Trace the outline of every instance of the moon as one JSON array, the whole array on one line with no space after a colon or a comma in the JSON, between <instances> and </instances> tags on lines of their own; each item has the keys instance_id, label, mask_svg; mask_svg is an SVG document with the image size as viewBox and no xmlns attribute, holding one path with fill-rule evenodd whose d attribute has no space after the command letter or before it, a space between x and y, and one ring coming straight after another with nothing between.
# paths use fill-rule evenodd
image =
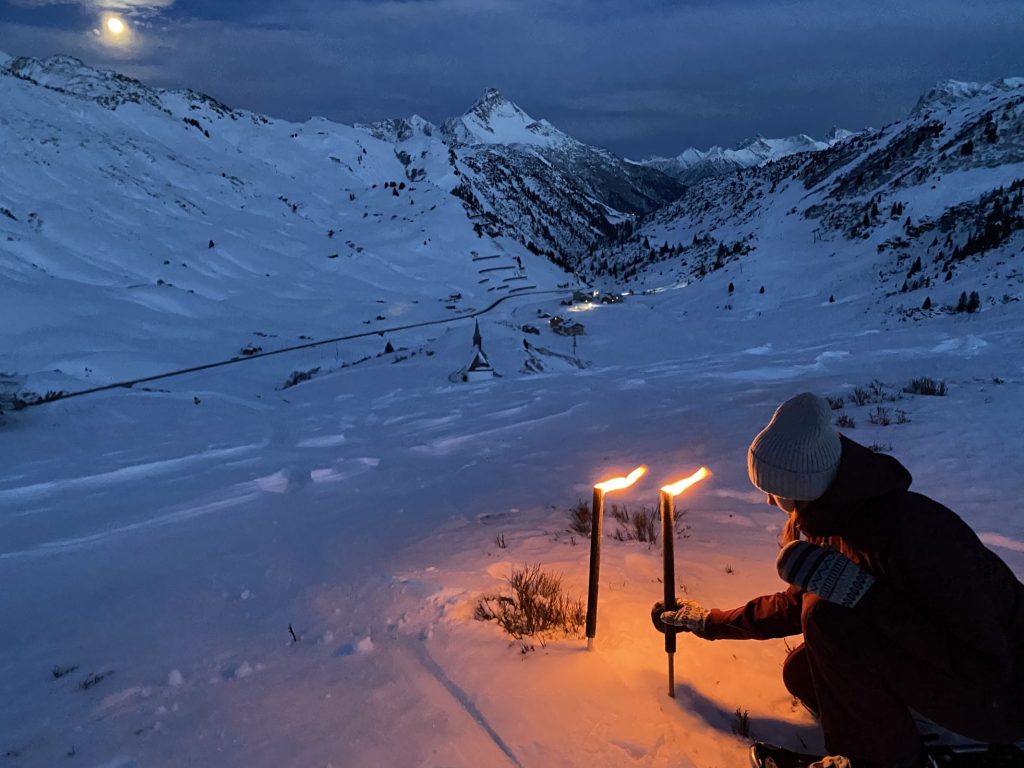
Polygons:
<instances>
[{"instance_id":1,"label":"moon","mask_svg":"<svg viewBox=\"0 0 1024 768\"><path fill-rule=\"evenodd\" d=\"M125 32L126 27L123 21L119 18L115 16L112 16L107 19L106 24L107 29L112 35L119 36Z\"/></svg>"}]
</instances>

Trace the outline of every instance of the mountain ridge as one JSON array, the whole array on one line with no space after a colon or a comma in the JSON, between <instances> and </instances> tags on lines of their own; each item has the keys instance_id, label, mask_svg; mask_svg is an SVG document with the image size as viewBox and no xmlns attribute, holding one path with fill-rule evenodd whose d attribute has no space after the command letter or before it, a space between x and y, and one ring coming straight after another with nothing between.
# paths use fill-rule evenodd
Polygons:
<instances>
[{"instance_id":1,"label":"mountain ridge","mask_svg":"<svg viewBox=\"0 0 1024 768\"><path fill-rule=\"evenodd\" d=\"M708 178L688 189L681 199L646 218L627 241L597 252L590 264L595 281L626 282L635 291L668 280L681 284L707 281L728 289L727 307L740 302L751 313L778 306L780 279L833 301L853 294L871 310L895 321L919 321L962 311L966 297L976 293L981 310L1017 306L1024 297L1024 272L1013 263L1024 248L1024 80L1006 78L992 88L957 89L957 98L944 107L939 102L878 130L859 134L824 150L792 155L727 176Z\"/></svg>"},{"instance_id":2,"label":"mountain ridge","mask_svg":"<svg viewBox=\"0 0 1024 768\"><path fill-rule=\"evenodd\" d=\"M788 278L803 287L837 285L829 293L856 293L878 311L902 317L929 298L938 306L955 305L959 291L981 290L985 309L1004 299L994 289L997 268L1010 304L1020 297L1014 270L994 265L1016 253L1020 226L1017 180L1024 177L1021 127L1024 80L1005 78L991 88L954 88L956 104L932 107L878 130L849 135L836 129L828 147L789 154L687 184L571 138L489 89L467 112L477 122L438 126L419 116L348 126L318 117L296 124L228 107L195 91L154 89L115 73L95 71L69 56L37 61L23 57L0 66L0 93L11 108L0 136L13 150L0 172L0 246L5 254L3 299L24 312L9 331L11 345L22 345L38 318L17 285L42 279L68 296L69 320L100 305L143 307L137 327L152 327L155 317L178 316L211 346L218 320L241 291L265 293L294 336L322 333L337 296L369 327L391 316L373 306L378 300L396 308L416 297L415 318L431 303L458 294L454 312L519 287L569 285L580 275L611 291L652 289L667 283L718 282L743 266L745 282L766 263L804 265ZM758 137L743 144L769 154L781 149L777 141ZM843 254L840 281L823 267L832 251ZM476 258L499 258L500 273L479 272ZM698 150L680 153L696 162L706 159ZM131 329L111 329L112 339L122 338ZM34 365L60 367L44 355ZM799 243L799 259L782 246ZM315 306L308 328L300 320ZM239 338L236 348L257 342Z\"/></svg>"}]
</instances>

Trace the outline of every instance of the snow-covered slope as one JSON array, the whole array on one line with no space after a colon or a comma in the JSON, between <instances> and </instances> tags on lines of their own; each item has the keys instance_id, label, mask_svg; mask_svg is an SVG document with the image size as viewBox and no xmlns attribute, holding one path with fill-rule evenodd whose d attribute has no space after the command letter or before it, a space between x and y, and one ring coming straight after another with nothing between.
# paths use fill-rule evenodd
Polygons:
<instances>
[{"instance_id":1,"label":"snow-covered slope","mask_svg":"<svg viewBox=\"0 0 1024 768\"><path fill-rule=\"evenodd\" d=\"M1024 272L1014 263L1024 244L1024 81L1013 79L986 86L957 86L958 97L949 104L933 97L927 109L919 108L907 119L812 154L795 155L727 177L709 179L691 189L678 202L652 215L631 241L596 255L594 274L636 278L637 287L712 276L723 305L755 313L790 297L793 285L822 297L822 301L853 301L866 310L901 319L934 317L937 312L963 310L959 296L976 292L983 308L1016 305L1024 295Z\"/></svg>"},{"instance_id":2,"label":"snow-covered slope","mask_svg":"<svg viewBox=\"0 0 1024 768\"><path fill-rule=\"evenodd\" d=\"M296 125L237 110L193 92L160 91L114 73L96 71L67 56L44 60L14 59L0 73L2 163L0 167L0 296L4 318L1 370L52 379L44 388L71 389L72 380L114 380L160 367L230 357L247 347L277 347L330 336L353 328L368 330L468 312L515 291L549 288L568 279L561 270L508 237L480 237L452 190L461 183L444 146L418 121L408 131L378 138L370 131L316 119ZM102 363L82 338L104 338ZM41 295L61 299L57 316Z\"/></svg>"}]
</instances>

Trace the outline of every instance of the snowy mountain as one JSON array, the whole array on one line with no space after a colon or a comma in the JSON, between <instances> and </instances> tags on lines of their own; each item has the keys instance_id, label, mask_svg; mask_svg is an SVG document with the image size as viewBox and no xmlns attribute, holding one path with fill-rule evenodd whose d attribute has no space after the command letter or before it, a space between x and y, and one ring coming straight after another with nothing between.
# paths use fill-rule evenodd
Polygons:
<instances>
[{"instance_id":1,"label":"snowy mountain","mask_svg":"<svg viewBox=\"0 0 1024 768\"><path fill-rule=\"evenodd\" d=\"M464 115L446 120L441 130L449 146L458 147L486 144L512 145L517 144L549 149L568 144L580 144L544 120L534 120L519 107L505 98L497 89L492 88L487 90Z\"/></svg>"},{"instance_id":2,"label":"snowy mountain","mask_svg":"<svg viewBox=\"0 0 1024 768\"><path fill-rule=\"evenodd\" d=\"M428 157L446 159L459 182L452 192L462 200L467 214L480 234L511 237L536 254L542 254L570 271L579 257L605 241L616 238L623 224L676 200L684 187L657 170L626 161L606 150L589 146L560 131L546 120L536 120L494 88L487 90L464 115L445 120L440 129L417 116L358 126L380 140L392 142L410 180L423 179L420 163Z\"/></svg>"},{"instance_id":3,"label":"snowy mountain","mask_svg":"<svg viewBox=\"0 0 1024 768\"><path fill-rule=\"evenodd\" d=\"M656 168L686 185L692 185L706 178L727 175L745 168L755 167L793 154L823 150L854 135L851 131L834 128L822 142L803 134L781 139L767 139L760 136L741 142L729 149L715 146L706 151L689 148L673 158L654 157L643 161L644 165Z\"/></svg>"},{"instance_id":4,"label":"snowy mountain","mask_svg":"<svg viewBox=\"0 0 1024 768\"><path fill-rule=\"evenodd\" d=\"M983 307L1016 304L1024 295L1024 274L1012 263L1024 244L1024 212L1021 193L1024 182L1024 80L1016 79L985 85L945 84L924 99L907 119L810 154L794 155L726 177L710 178L690 189L679 201L649 217L630 242L601 252L593 263L594 274L635 279L638 286L663 282L667 278L685 281L713 276L716 283L730 283L728 304L755 311L774 302L759 292L778 293L780 279L795 281L830 300L855 298L899 319L932 317L938 312L964 310L961 294L977 293Z\"/></svg>"},{"instance_id":5,"label":"snowy mountain","mask_svg":"<svg viewBox=\"0 0 1024 768\"><path fill-rule=\"evenodd\" d=\"M545 120L535 120L492 88L464 115L446 121L442 129L453 163L457 162L464 178L456 192L464 200L468 213L487 233L513 233L535 253L545 253L556 262L570 269L580 255L618 234L620 224L668 204L682 194L683 186L659 171L626 161L605 150L589 146L565 135Z\"/></svg>"}]
</instances>

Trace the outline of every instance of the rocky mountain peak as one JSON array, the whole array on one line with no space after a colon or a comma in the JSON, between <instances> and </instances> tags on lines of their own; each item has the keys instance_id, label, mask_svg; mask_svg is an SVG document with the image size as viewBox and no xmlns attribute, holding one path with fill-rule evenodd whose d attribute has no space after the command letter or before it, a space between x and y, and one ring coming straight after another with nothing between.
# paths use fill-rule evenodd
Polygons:
<instances>
[{"instance_id":1,"label":"rocky mountain peak","mask_svg":"<svg viewBox=\"0 0 1024 768\"><path fill-rule=\"evenodd\" d=\"M459 117L447 120L441 128L447 142L459 146L482 144L524 144L551 147L576 142L545 120L535 120L517 105L506 98L495 88L488 88L466 113Z\"/></svg>"},{"instance_id":2,"label":"rocky mountain peak","mask_svg":"<svg viewBox=\"0 0 1024 768\"><path fill-rule=\"evenodd\" d=\"M396 118L365 124L356 124L356 127L366 130L377 139L397 144L407 141L417 136L432 137L437 129L431 122L415 114L408 118Z\"/></svg>"},{"instance_id":3,"label":"rocky mountain peak","mask_svg":"<svg viewBox=\"0 0 1024 768\"><path fill-rule=\"evenodd\" d=\"M65 55L56 55L41 59L20 57L9 60L4 66L5 71L19 78L49 89L81 98L97 101L105 106L114 107L126 102L145 102L160 107L157 92L133 78L111 71L95 69L76 57Z\"/></svg>"},{"instance_id":4,"label":"rocky mountain peak","mask_svg":"<svg viewBox=\"0 0 1024 768\"><path fill-rule=\"evenodd\" d=\"M941 81L923 95L919 99L912 111L912 115L916 115L928 110L936 108L948 108L981 95L996 95L1024 87L1024 78L1018 77L999 79L989 83L968 82L949 79Z\"/></svg>"},{"instance_id":5,"label":"rocky mountain peak","mask_svg":"<svg viewBox=\"0 0 1024 768\"><path fill-rule=\"evenodd\" d=\"M475 114L484 119L488 118L492 113L507 105L515 109L519 108L504 97L498 89L490 86L473 105L466 114Z\"/></svg>"}]
</instances>

